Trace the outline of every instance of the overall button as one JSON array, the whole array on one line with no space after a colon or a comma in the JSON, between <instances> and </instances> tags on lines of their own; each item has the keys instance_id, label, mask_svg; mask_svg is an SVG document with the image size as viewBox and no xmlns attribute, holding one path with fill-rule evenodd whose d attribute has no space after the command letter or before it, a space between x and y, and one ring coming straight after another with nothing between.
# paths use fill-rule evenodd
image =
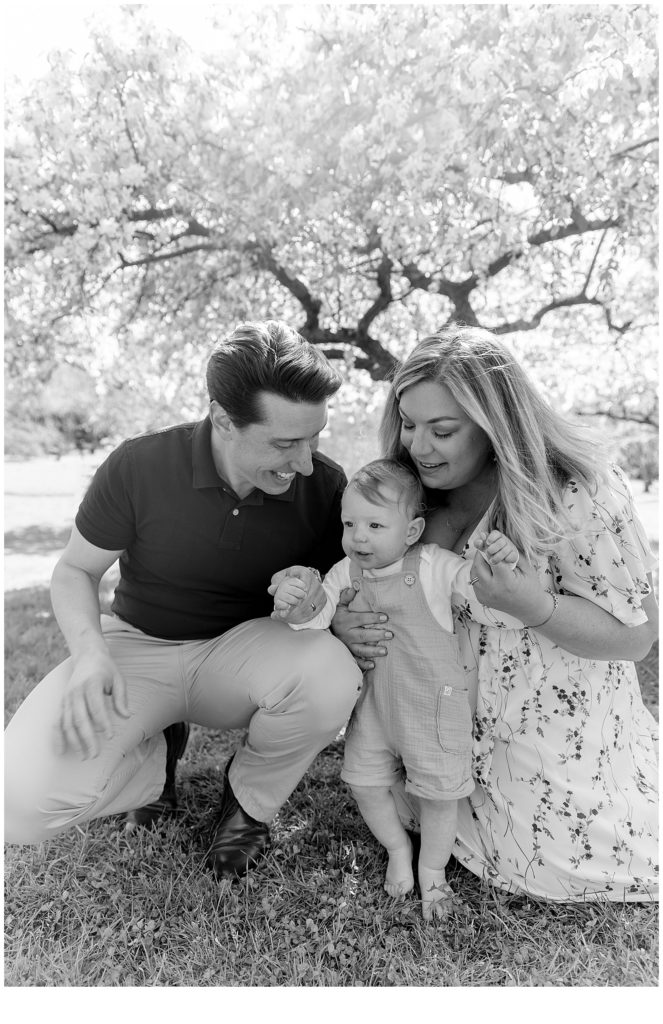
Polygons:
<instances>
[{"instance_id":1,"label":"overall button","mask_svg":"<svg viewBox=\"0 0 663 1024\"><path fill-rule=\"evenodd\" d=\"M239 513L239 509L236 508L232 510L232 514L233 516L237 516Z\"/></svg>"}]
</instances>

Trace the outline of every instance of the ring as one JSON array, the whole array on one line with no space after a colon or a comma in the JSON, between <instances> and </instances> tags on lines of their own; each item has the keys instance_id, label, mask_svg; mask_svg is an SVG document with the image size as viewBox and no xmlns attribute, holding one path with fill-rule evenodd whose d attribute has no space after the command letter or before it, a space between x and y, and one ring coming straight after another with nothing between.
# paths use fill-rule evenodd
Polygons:
<instances>
[{"instance_id":1,"label":"ring","mask_svg":"<svg viewBox=\"0 0 663 1024\"><path fill-rule=\"evenodd\" d=\"M470 585L475 585L478 581L479 583L479 577L477 576L471 576L469 580Z\"/></svg>"},{"instance_id":2,"label":"ring","mask_svg":"<svg viewBox=\"0 0 663 1024\"><path fill-rule=\"evenodd\" d=\"M311 609L315 611L316 609L316 604L312 602L310 604Z\"/></svg>"}]
</instances>

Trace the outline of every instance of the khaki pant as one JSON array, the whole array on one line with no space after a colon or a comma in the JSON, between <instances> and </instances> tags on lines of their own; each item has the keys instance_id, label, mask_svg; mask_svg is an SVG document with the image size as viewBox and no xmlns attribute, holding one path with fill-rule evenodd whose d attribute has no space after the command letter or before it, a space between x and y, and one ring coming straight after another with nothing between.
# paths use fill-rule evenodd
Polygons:
<instances>
[{"instance_id":1,"label":"khaki pant","mask_svg":"<svg viewBox=\"0 0 663 1024\"><path fill-rule=\"evenodd\" d=\"M164 786L166 750L162 729L176 721L187 721L214 729L249 728L246 742L236 753L230 773L231 785L242 807L254 818L268 823L290 795L317 754L333 740L350 715L361 685L361 674L347 648L326 631L293 631L285 624L268 618L251 620L217 638L197 641L171 641L150 637L114 616L102 616L102 629L112 655L127 681L130 716L127 720L115 714L108 702L114 733L110 741L100 736L103 747L98 757L86 760L77 752L56 753L54 739L60 716L62 692L71 670L70 658L57 667L31 692L8 725L5 735L5 840L13 843L36 843L94 819L131 810L158 798Z\"/></svg>"}]
</instances>

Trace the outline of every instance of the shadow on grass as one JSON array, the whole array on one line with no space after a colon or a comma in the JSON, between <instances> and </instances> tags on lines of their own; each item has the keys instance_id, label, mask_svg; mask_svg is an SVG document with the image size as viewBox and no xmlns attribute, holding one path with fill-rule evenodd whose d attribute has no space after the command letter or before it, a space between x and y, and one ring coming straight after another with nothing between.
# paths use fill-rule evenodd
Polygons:
<instances>
[{"instance_id":1,"label":"shadow on grass","mask_svg":"<svg viewBox=\"0 0 663 1024\"><path fill-rule=\"evenodd\" d=\"M5 726L19 705L45 675L68 656L67 648L54 616L48 586L38 586L9 591L4 596L5 615L4 620L5 688ZM111 597L110 584L103 580L100 594L102 611L108 611Z\"/></svg>"},{"instance_id":2,"label":"shadow on grass","mask_svg":"<svg viewBox=\"0 0 663 1024\"><path fill-rule=\"evenodd\" d=\"M222 783L224 765L240 737L194 727L179 773L180 814L158 829L127 832L118 818L94 822L34 847L8 848L6 859L6 986L306 986L434 987L511 986L650 986L656 984L656 905L547 904L530 898L498 893L453 861L448 872L462 903L449 919L435 926L423 923L415 893L399 901L388 898L382 887L386 858L362 821L347 787L339 778L343 745L337 741L319 755L272 825L273 846L257 868L242 880L216 882L203 863Z\"/></svg>"},{"instance_id":3,"label":"shadow on grass","mask_svg":"<svg viewBox=\"0 0 663 1024\"><path fill-rule=\"evenodd\" d=\"M67 544L71 531L70 526L57 529L44 525L30 525L21 529L5 532L5 551L28 555L47 554L53 551L61 551Z\"/></svg>"},{"instance_id":4,"label":"shadow on grass","mask_svg":"<svg viewBox=\"0 0 663 1024\"><path fill-rule=\"evenodd\" d=\"M246 879L216 883L205 866L205 853L217 819L225 766L242 737L242 730L226 733L194 727L178 772L180 808L176 818L156 830L127 833L119 817L100 820L33 847L7 847L5 857L5 986L311 986L456 986L642 986L657 985L657 905L552 904L493 890L452 860L448 875L463 903L448 921L436 926L423 923L415 893L400 901L391 900L382 889L385 856L362 822L347 786L341 782L342 742L331 743L317 758L272 825L272 850ZM45 673L67 654L52 611L47 587L33 587L6 594L6 715L7 719ZM638 668L646 705L653 711L658 646Z\"/></svg>"}]
</instances>

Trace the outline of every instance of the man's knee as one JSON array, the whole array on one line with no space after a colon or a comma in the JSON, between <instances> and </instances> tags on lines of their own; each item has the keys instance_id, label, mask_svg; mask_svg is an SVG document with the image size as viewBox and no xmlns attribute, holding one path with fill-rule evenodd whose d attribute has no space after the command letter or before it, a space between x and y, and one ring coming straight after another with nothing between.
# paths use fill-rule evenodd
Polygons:
<instances>
[{"instance_id":1,"label":"man's knee","mask_svg":"<svg viewBox=\"0 0 663 1024\"><path fill-rule=\"evenodd\" d=\"M62 787L58 786L56 766L35 758L28 764L24 762L13 763L13 759L6 759L4 782L5 842L32 845L48 839L70 827L85 812L85 805L91 801L84 794L79 807L76 800L68 800L63 794Z\"/></svg>"},{"instance_id":2,"label":"man's knee","mask_svg":"<svg viewBox=\"0 0 663 1024\"><path fill-rule=\"evenodd\" d=\"M322 729L331 726L340 728L345 724L360 693L362 684L362 674L348 649L338 640L325 632L319 632L310 636L304 692L309 706L309 714L313 720L317 719Z\"/></svg>"},{"instance_id":3,"label":"man's knee","mask_svg":"<svg viewBox=\"0 0 663 1024\"><path fill-rule=\"evenodd\" d=\"M5 756L4 788L5 842L31 846L65 831L84 818L97 799L98 781L91 772L89 779L80 780L71 778L71 772L67 771L66 759L34 755L28 758L17 756L12 742Z\"/></svg>"},{"instance_id":4,"label":"man's knee","mask_svg":"<svg viewBox=\"0 0 663 1024\"><path fill-rule=\"evenodd\" d=\"M49 837L49 835L44 827L42 822L13 814L5 808L4 839L6 843L21 845L36 845Z\"/></svg>"},{"instance_id":5,"label":"man's knee","mask_svg":"<svg viewBox=\"0 0 663 1024\"><path fill-rule=\"evenodd\" d=\"M34 845L48 838L50 834L46 826L45 816L39 811L36 801L31 801L19 787L12 786L5 775L4 822L4 838L7 843L23 845Z\"/></svg>"}]
</instances>

